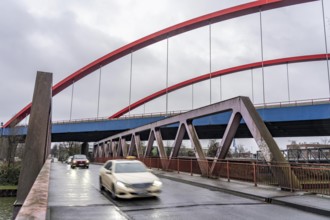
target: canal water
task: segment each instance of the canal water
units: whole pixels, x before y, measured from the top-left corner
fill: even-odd
[[[3,220],[11,220],[12,217],[12,213],[13,205],[16,199],[16,197],[0,197],[0,219]]]

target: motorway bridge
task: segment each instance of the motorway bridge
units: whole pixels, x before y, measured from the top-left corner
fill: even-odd
[[[323,100],[322,102],[307,102],[298,104],[279,106],[278,105],[259,108],[257,110],[273,137],[291,137],[314,136],[328,136],[330,129],[330,105],[328,101]],[[155,115],[147,115],[127,117],[115,119],[95,119],[57,122],[53,123],[52,130],[52,142],[72,141],[87,142],[95,142],[118,133],[166,118],[165,114],[157,114]],[[225,112],[197,119],[193,123],[197,129],[198,135],[201,139],[213,139],[222,137],[230,116],[230,112]],[[250,138],[251,135],[243,120],[236,134],[235,138]],[[177,126],[174,125],[164,129],[163,138],[173,140],[176,134]],[[10,128],[3,128],[2,135],[7,136],[11,134],[17,134],[17,131],[13,132]],[[22,135],[26,135],[27,127],[20,127],[18,133]],[[141,140],[148,140],[147,136],[141,135]]]

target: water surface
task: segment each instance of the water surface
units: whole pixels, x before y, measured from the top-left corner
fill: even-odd
[[[0,197],[0,219],[3,220],[11,220],[12,216],[13,205],[16,199],[16,197]]]

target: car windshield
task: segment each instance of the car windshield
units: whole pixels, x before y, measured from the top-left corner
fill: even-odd
[[[146,172],[146,169],[144,165],[140,163],[117,163],[115,167],[114,173],[131,173],[142,172]]]
[[[74,158],[77,159],[86,159],[86,156],[84,155],[75,155]]]

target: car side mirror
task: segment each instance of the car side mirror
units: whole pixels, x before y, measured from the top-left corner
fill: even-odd
[[[107,169],[106,174],[112,174],[112,170],[108,170]]]

